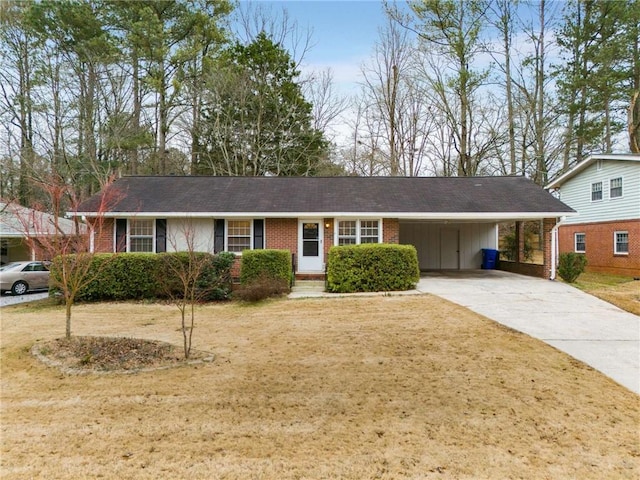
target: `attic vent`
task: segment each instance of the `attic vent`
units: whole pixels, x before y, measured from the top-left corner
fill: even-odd
[[[478,183],[474,184],[474,186],[479,187],[483,185],[482,183]]]

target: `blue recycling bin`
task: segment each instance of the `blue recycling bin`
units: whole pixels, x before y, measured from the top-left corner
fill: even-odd
[[[494,249],[482,249],[482,264],[481,269],[496,269],[499,255],[499,251]]]

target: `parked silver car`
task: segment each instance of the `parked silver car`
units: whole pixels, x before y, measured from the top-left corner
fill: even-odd
[[[6,264],[0,267],[0,292],[11,291],[13,295],[21,295],[32,290],[45,290],[49,288],[49,271],[47,262],[37,261],[26,261],[22,262],[14,262]]]

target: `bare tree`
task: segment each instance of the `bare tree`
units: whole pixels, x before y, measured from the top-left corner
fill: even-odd
[[[473,140],[474,106],[478,89],[485,83],[488,73],[473,68],[473,62],[482,51],[481,34],[485,26],[487,3],[483,0],[421,0],[410,4],[416,18],[416,31],[430,53],[439,55],[440,59],[446,62],[448,74],[441,70],[439,79],[432,83],[447,115],[455,141],[455,147],[459,155],[458,176],[475,176],[478,162],[471,151],[471,144]]]
[[[191,353],[195,316],[196,305],[208,294],[208,289],[215,285],[204,286],[200,283],[204,273],[212,267],[212,255],[205,252],[214,250],[212,245],[202,245],[198,237],[196,226],[192,220],[186,219],[181,222],[173,234],[168,235],[167,239],[175,253],[169,253],[163,254],[165,268],[171,279],[164,282],[165,293],[181,312],[181,330],[183,337],[184,356],[187,360]]]
[[[115,188],[106,184],[96,200],[96,213],[88,225],[82,224],[75,215],[75,229],[71,232],[61,226],[60,220],[67,211],[76,212],[80,202],[74,189],[61,181],[60,177],[54,176],[47,182],[38,184],[37,188],[42,189],[49,197],[51,207],[50,214],[38,209],[38,205],[33,209],[15,209],[16,216],[22,228],[23,235],[31,249],[39,252],[43,258],[53,259],[53,268],[50,280],[51,286],[59,290],[64,298],[66,314],[66,324],[65,333],[68,340],[71,336],[71,326],[72,308],[79,292],[99,276],[101,269],[92,268],[95,251],[91,248],[92,239],[99,238],[110,225],[105,225],[105,214],[109,209],[121,196]]]

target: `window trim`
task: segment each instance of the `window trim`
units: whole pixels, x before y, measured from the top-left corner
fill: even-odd
[[[629,232],[627,231],[614,231],[613,236],[613,243],[614,255],[621,255],[628,256],[629,254]],[[623,234],[627,236],[627,243],[626,241],[627,250],[625,251],[618,251],[618,236],[619,234]]]
[[[582,232],[575,232],[574,235],[574,252],[577,253],[586,253],[586,233]],[[582,250],[578,249],[578,238],[579,234],[583,236],[583,241],[581,242],[584,246]]]
[[[139,217],[135,218],[128,218],[127,221],[126,246],[126,253],[156,253],[156,222],[154,218],[142,218]],[[152,233],[149,235],[132,235],[132,222],[141,220],[146,221],[151,221]],[[131,249],[131,238],[151,238],[151,251],[137,252],[133,252]]]
[[[383,243],[383,218],[368,218],[364,217],[362,218],[344,217],[342,218],[337,218],[333,221],[335,223],[333,244],[336,246],[340,245],[339,241],[340,241],[341,236],[339,235],[340,225],[341,222],[356,222],[356,228],[355,245],[359,245],[362,244],[361,239],[361,222],[366,221],[374,221],[378,223],[378,229],[377,244]],[[352,245],[351,243],[346,245]]]
[[[604,186],[602,181],[598,181],[596,182],[591,182],[591,193],[590,191],[591,198],[591,202],[599,202],[603,201],[604,197]],[[598,185],[599,184],[600,185],[600,189],[599,191],[600,195],[600,199],[594,199],[594,193],[598,190],[594,190],[594,186]]]
[[[621,198],[623,198],[624,194],[624,190],[623,187],[624,183],[622,175],[617,177],[609,179],[609,200],[615,200]],[[616,196],[613,196],[612,193],[613,189],[611,185],[614,180],[620,180],[620,187],[615,187],[620,189],[620,195]]]

